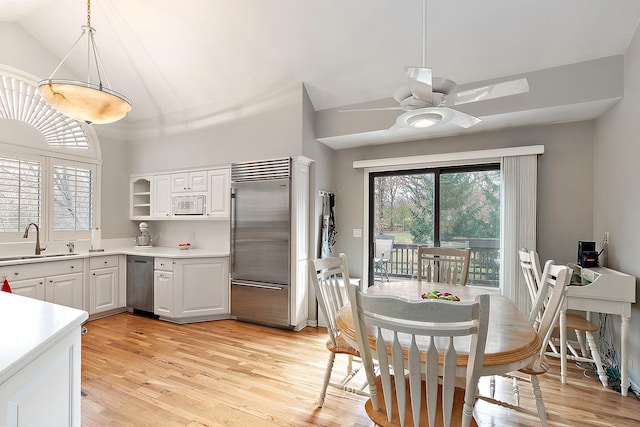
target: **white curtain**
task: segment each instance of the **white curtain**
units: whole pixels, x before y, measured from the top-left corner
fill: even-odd
[[[537,174],[537,155],[516,156],[502,157],[501,162],[502,177],[501,202],[501,211],[502,215],[501,226],[501,288],[502,294],[513,300],[524,313],[529,313],[531,306],[530,299],[519,264],[518,249],[525,248],[536,251],[536,237],[537,233],[536,224]]]

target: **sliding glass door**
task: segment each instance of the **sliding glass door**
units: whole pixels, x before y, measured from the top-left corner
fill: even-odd
[[[473,249],[468,284],[498,287],[499,282],[500,184],[500,172],[498,164],[470,167],[457,167],[370,173],[369,217],[369,281],[391,279],[395,280],[410,279],[416,272],[416,251],[418,245],[442,247],[469,247]]]

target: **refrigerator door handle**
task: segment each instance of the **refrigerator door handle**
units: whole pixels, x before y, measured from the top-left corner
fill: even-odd
[[[248,287],[267,289],[274,290],[286,290],[286,287],[276,285],[272,285],[260,283],[248,282],[244,282],[232,281],[232,285],[236,285]]]
[[[232,275],[235,270],[235,249],[234,251],[236,236],[236,200],[235,202],[236,196],[235,189],[231,187],[230,194],[230,209],[231,213],[230,218],[230,237],[231,241],[230,248],[230,269]]]

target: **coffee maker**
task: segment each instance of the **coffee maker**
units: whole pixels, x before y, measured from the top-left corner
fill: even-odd
[[[147,247],[152,246],[153,237],[149,233],[149,228],[147,222],[141,222],[139,225],[140,234],[136,238],[135,242],[136,246],[140,246]]]

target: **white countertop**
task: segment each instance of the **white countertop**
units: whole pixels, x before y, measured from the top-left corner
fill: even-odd
[[[0,292],[0,385],[65,336],[75,328],[79,328],[88,317],[88,312],[34,299],[4,292]]]
[[[25,264],[50,261],[57,261],[98,256],[113,255],[135,255],[155,257],[182,258],[229,257],[229,251],[220,251],[205,249],[196,249],[192,248],[184,250],[176,247],[140,247],[130,246],[128,247],[121,247],[109,248],[99,252],[82,251],[78,251],[73,254],[60,253],[65,256],[50,256],[53,255],[58,255],[53,253],[49,254],[45,252],[40,256],[31,258],[32,254],[24,255],[30,258],[22,259],[7,259],[8,257],[0,256],[0,266],[6,265]]]

